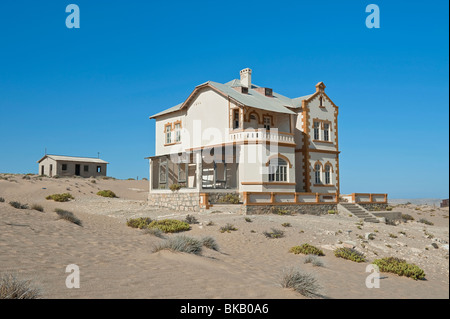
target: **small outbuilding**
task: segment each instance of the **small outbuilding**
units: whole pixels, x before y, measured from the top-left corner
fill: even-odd
[[[39,167],[39,175],[46,175],[52,177],[56,175],[61,176],[76,176],[87,177],[106,176],[107,172],[107,166],[108,162],[98,158],[80,157],[53,155],[49,155],[47,154],[38,161]]]

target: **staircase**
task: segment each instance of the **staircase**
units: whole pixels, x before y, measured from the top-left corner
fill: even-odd
[[[379,220],[373,215],[368,211],[359,205],[354,203],[339,203],[338,208],[338,210],[343,208],[346,212],[350,213],[355,216],[359,218],[364,220],[366,222],[379,223]]]

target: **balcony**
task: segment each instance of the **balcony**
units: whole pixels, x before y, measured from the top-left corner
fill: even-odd
[[[294,135],[290,133],[278,132],[277,130],[255,129],[247,129],[245,130],[241,130],[233,132],[230,132],[229,137],[229,142],[249,142],[258,143],[263,142],[278,143],[282,143],[295,144]]]

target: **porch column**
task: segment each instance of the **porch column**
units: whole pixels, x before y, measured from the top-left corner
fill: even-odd
[[[150,157],[149,162],[149,192],[152,192],[153,188],[153,173],[152,175],[153,167],[153,161]]]
[[[195,153],[196,163],[196,175],[197,183],[196,187],[198,192],[201,192],[202,190],[202,155],[201,150]]]

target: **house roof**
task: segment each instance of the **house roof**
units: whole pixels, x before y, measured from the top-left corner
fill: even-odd
[[[193,93],[202,88],[206,87],[210,87],[218,91],[222,94],[230,98],[243,105],[267,111],[290,114],[296,114],[288,108],[296,108],[301,107],[301,101],[310,98],[313,94],[291,99],[275,92],[274,91],[271,97],[266,96],[256,91],[259,86],[252,84],[247,93],[241,93],[234,88],[242,86],[240,80],[236,79],[224,84],[211,81],[198,85],[195,89]],[[151,116],[150,119],[181,110],[189,99],[189,97],[186,101],[170,108],[160,112]]]
[[[64,156],[47,154],[38,161],[39,164],[42,161],[47,157],[57,161],[66,161],[77,162],[92,163],[105,164],[109,164],[109,163],[103,160],[98,158],[82,157]]]

